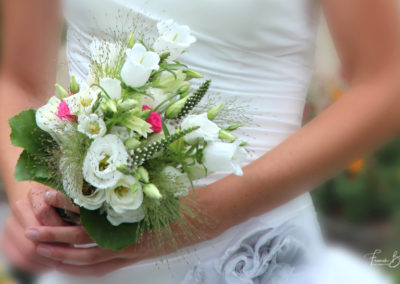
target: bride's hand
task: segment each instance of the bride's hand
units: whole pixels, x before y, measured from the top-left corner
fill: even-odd
[[[55,211],[53,207],[49,206],[45,201],[45,194],[49,189],[40,185],[32,185],[28,196],[21,198],[13,204],[11,204],[12,210],[12,214],[8,219],[5,226],[2,242],[2,250],[13,264],[24,270],[34,272],[41,272],[57,266],[59,262],[45,258],[37,253],[36,244],[32,239],[35,237],[34,232],[26,231],[29,227],[42,225],[51,226],[63,226],[65,224]],[[25,183],[23,186],[29,185]],[[29,239],[26,234],[31,237]]]
[[[153,233],[148,233],[142,236],[138,243],[120,251],[115,251],[103,249],[98,247],[82,248],[73,247],[73,245],[81,244],[91,244],[93,243],[82,226],[63,226],[59,227],[39,226],[28,228],[37,232],[35,241],[39,243],[37,250],[38,254],[52,261],[58,261],[61,263],[55,268],[62,272],[75,275],[89,275],[102,276],[124,267],[146,259],[168,254],[180,249],[215,237],[224,231],[221,226],[210,224],[205,224],[193,218],[186,217],[186,221],[196,228],[197,233],[193,235],[193,238],[188,238],[187,234],[183,233],[181,226],[174,223],[169,224],[172,232],[173,232],[175,241],[173,245],[171,243],[171,237],[169,234],[164,238]],[[47,200],[51,205],[56,206],[59,199],[53,197]]]

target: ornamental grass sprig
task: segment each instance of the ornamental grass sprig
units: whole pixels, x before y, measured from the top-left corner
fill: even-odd
[[[137,148],[132,158],[132,166],[134,170],[144,164],[147,160],[151,159],[156,153],[161,151],[167,148],[171,144],[176,141],[188,134],[200,128],[196,126],[185,130],[179,131],[167,137],[160,140],[161,141],[154,142],[148,145]]]
[[[183,108],[176,118],[178,120],[183,118],[187,116],[193,108],[197,106],[199,102],[203,99],[207,92],[210,86],[211,82],[211,80],[206,80],[193,95],[189,97],[188,98]]]

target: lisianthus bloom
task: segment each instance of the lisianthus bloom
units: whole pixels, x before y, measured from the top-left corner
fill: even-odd
[[[151,129],[156,133],[158,133],[162,132],[162,118],[160,114],[156,112],[152,111],[149,116],[146,122],[150,124],[151,125]],[[142,110],[151,110],[150,106],[144,105],[142,106]]]
[[[189,27],[185,25],[179,25],[171,19],[166,21],[158,23],[157,27],[159,32],[160,36],[156,41],[153,47],[155,51],[161,54],[168,52],[170,53],[169,59],[174,60],[178,58],[184,51],[190,47],[190,45],[196,42],[196,38],[191,35],[191,31]]]
[[[127,58],[125,63],[121,71],[121,76],[124,82],[129,86],[134,88],[139,87],[145,85],[149,78],[153,70],[158,70],[160,58],[158,54],[154,52],[147,51],[145,47],[141,44],[136,43],[133,48],[126,51]]]
[[[139,182],[132,176],[128,176],[124,175],[115,185],[107,189],[106,188],[106,192],[107,203],[112,207],[115,212],[123,215],[125,211],[138,209],[142,205],[143,199],[143,193],[142,188]]]
[[[120,214],[115,211],[111,206],[107,206],[106,208],[107,216],[107,220],[114,226],[118,226],[124,223],[135,223],[139,222],[144,219],[145,215],[143,210],[141,207],[137,209],[124,211],[124,214]]]
[[[83,175],[86,181],[97,188],[102,189],[106,189],[112,187],[119,181],[123,174],[117,170],[117,166],[127,164],[129,156],[122,141],[115,135],[109,134],[108,135],[95,139],[88,150],[83,163]]]

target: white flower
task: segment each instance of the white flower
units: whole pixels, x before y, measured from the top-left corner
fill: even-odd
[[[86,134],[89,138],[94,139],[101,137],[105,135],[107,130],[106,126],[102,118],[95,114],[93,114],[87,115],[83,114],[78,116],[78,131],[84,134]]]
[[[81,207],[83,207],[89,210],[96,210],[102,207],[106,199],[106,191],[103,189],[98,189],[84,182],[83,186],[74,199],[75,204],[76,204]]]
[[[143,193],[142,188],[139,182],[133,177],[124,175],[115,185],[107,189],[107,202],[113,209],[116,213],[123,214],[127,211],[131,210],[135,210],[139,208],[142,204],[143,200]]]
[[[87,153],[83,163],[83,175],[86,181],[97,188],[104,189],[114,186],[123,175],[117,169],[117,165],[126,165],[128,160],[129,156],[121,140],[115,135],[110,134],[103,137],[95,139],[91,145]]]
[[[161,174],[163,175],[170,180],[175,184],[176,184],[176,189],[175,196],[179,196],[186,195],[191,187],[191,182],[186,173],[183,173],[179,170],[171,166],[167,166],[162,170]]]
[[[110,134],[113,134],[117,136],[124,142],[128,139],[131,138],[132,134],[131,136],[132,131],[127,131],[129,130],[125,127],[121,126],[113,126],[110,131]]]
[[[151,74],[152,70],[158,70],[160,58],[158,54],[153,52],[148,52],[145,47],[141,44],[136,43],[133,48],[126,51],[127,56],[126,61],[121,71],[121,76],[124,82],[131,87],[139,87],[144,86]]]
[[[81,114],[88,114],[92,113],[92,110],[93,106],[97,100],[100,93],[100,89],[96,88],[91,88],[87,85],[83,85],[81,88],[80,92],[76,94],[64,99],[64,100],[68,105],[72,114],[76,115]]]
[[[190,45],[196,42],[196,38],[191,35],[191,31],[189,27],[185,25],[179,25],[170,19],[166,21],[160,22],[157,26],[160,36],[156,41],[153,47],[155,51],[161,54],[166,52],[170,52],[169,60],[174,60],[178,58],[184,51],[190,47]]]
[[[202,140],[209,141],[214,141],[218,139],[220,128],[213,122],[208,119],[207,114],[208,113],[204,113],[199,115],[190,115],[185,118],[182,122],[181,126],[182,130],[185,130],[197,126],[201,127],[200,128],[186,135],[184,139],[187,143],[192,144]]]
[[[100,85],[107,93],[111,98],[112,99],[117,99],[121,98],[122,94],[121,82],[117,79],[107,78],[101,78],[100,81]]]
[[[111,207],[107,207],[106,212],[107,210],[107,218],[110,223],[114,226],[118,226],[122,224],[123,223],[135,223],[139,222],[144,219],[145,216],[142,208],[139,208],[135,210],[130,210],[126,211],[122,214],[120,214],[114,211]]]
[[[60,127],[63,123],[61,119],[59,118],[57,114],[59,105],[61,102],[57,97],[53,96],[49,100],[46,105],[43,106],[39,108],[36,112],[36,122],[39,128],[49,133],[51,133],[55,131],[60,128]]]
[[[221,171],[231,172],[239,176],[243,176],[243,172],[241,168],[241,164],[245,161],[247,154],[243,148],[239,146],[239,143],[210,142],[204,150],[204,166],[209,170],[214,172]]]

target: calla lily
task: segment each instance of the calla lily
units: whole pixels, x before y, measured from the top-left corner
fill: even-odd
[[[236,143],[213,142],[208,144],[204,151],[204,165],[209,171],[216,172],[220,171],[231,172],[239,176],[243,176],[243,172],[241,168],[241,164],[245,161],[247,154],[245,150]]]
[[[136,43],[133,48],[126,51],[127,58],[125,63],[121,71],[121,76],[124,82],[128,85],[133,88],[138,87],[145,85],[150,76],[152,71],[159,69],[159,65],[160,58],[157,53],[147,51],[145,47],[141,44]]]

